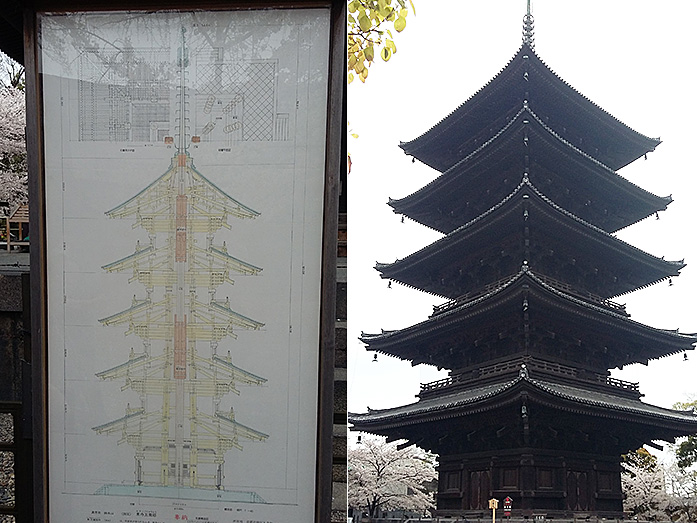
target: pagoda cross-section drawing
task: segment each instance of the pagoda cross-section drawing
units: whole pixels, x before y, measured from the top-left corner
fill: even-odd
[[[668,441],[697,431],[697,416],[691,411],[678,411],[642,403],[638,384],[612,378],[609,370],[694,349],[697,335],[649,326],[632,319],[616,297],[678,276],[686,262],[652,255],[617,238],[615,232],[667,209],[673,198],[650,193],[617,174],[618,170],[655,149],[661,142],[631,129],[562,81],[535,53],[532,16],[528,4],[521,47],[505,67],[473,96],[421,136],[399,145],[405,153],[440,172],[433,181],[408,196],[388,201],[394,212],[444,234],[440,239],[394,262],[375,265],[382,278],[420,290],[445,300],[427,319],[405,328],[360,335],[367,350],[450,371],[447,378],[421,385],[416,403],[348,415],[352,428],[417,445],[438,455],[437,516],[489,518],[488,499],[513,499],[513,518],[622,518],[621,455],[657,440]]]
[[[164,173],[132,198],[106,212],[109,217],[133,220],[133,227],[146,230],[149,240],[146,245],[137,242],[134,253],[104,266],[103,270],[133,272],[129,282],[141,285],[127,309],[99,320],[105,326],[122,326],[143,342],[131,348],[127,361],[98,373],[99,379],[123,381],[122,390],[130,389],[139,395],[138,404],[127,404],[123,416],[93,428],[98,434],[115,435],[134,449],[134,485],[143,486],[224,489],[224,471],[230,449],[242,450],[244,441],[264,442],[268,435],[237,420],[233,408],[223,408],[220,401],[230,393],[240,395],[242,387],[263,385],[267,379],[234,364],[232,353],[223,342],[234,337],[238,329],[259,330],[264,324],[232,309],[228,298],[220,299],[215,295],[222,284],[233,284],[233,275],[257,275],[261,268],[233,256],[225,242],[216,243],[215,234],[222,228],[230,228],[229,220],[255,219],[260,213],[237,201],[217,187],[196,169],[188,145],[198,140],[189,131],[187,81],[188,54],[185,29],[182,29],[177,61],[178,77],[176,134],[171,139],[175,152]],[[254,493],[247,493],[246,502],[264,501]],[[104,485],[102,493],[108,494],[110,486]]]

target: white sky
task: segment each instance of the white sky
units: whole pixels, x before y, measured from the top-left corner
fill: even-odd
[[[424,320],[442,299],[393,283],[391,290],[373,267],[376,261],[393,262],[436,240],[441,235],[407,219],[404,224],[386,203],[389,197],[401,199],[435,178],[437,172],[405,155],[397,145],[421,135],[470,97],[504,67],[520,47],[526,0],[415,0],[416,16],[409,14],[406,31],[394,35],[398,51],[388,63],[374,63],[365,85],[357,80],[349,86],[349,123],[359,139],[348,138],[353,167],[349,179],[349,252],[348,411],[365,412],[367,407],[386,408],[414,402],[420,384],[447,376],[446,372],[380,355],[376,364],[357,339],[361,332],[372,333],[405,327]],[[657,256],[672,260],[685,259],[688,265],[670,287],[666,281],[618,299],[635,320],[657,327],[697,333],[697,248],[694,229],[697,224],[697,185],[693,152],[697,137],[697,110],[693,69],[697,40],[693,22],[697,17],[697,3],[684,0],[658,2],[645,0],[588,0],[584,1],[534,0],[536,54],[558,75],[591,100],[640,133],[664,140],[656,151],[622,169],[619,174],[657,195],[673,195],[674,201],[658,219],[647,219],[622,232],[621,238]],[[667,407],[697,395],[697,352],[690,352],[686,363],[682,354],[612,372],[614,377],[639,383],[645,402]]]

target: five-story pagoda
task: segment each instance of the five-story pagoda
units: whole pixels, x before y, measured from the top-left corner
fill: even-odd
[[[394,263],[376,265],[382,277],[449,299],[425,321],[401,330],[361,335],[369,350],[450,370],[449,378],[422,385],[417,403],[389,409],[348,415],[354,429],[407,440],[439,455],[438,514],[479,516],[487,509],[490,497],[515,499],[512,515],[621,517],[620,455],[655,439],[666,440],[697,431],[697,415],[643,404],[637,384],[611,378],[608,370],[694,348],[697,336],[649,327],[635,321],[612,298],[678,275],[685,263],[657,258],[616,238],[612,233],[665,209],[672,199],[651,194],[618,175],[615,171],[653,150],[661,142],[635,132],[574,90],[543,63],[534,51],[532,15],[525,16],[522,46],[505,68],[490,82],[432,129],[400,147],[408,154],[442,173],[434,181],[405,198],[389,201],[394,211],[445,234],[441,239]]]

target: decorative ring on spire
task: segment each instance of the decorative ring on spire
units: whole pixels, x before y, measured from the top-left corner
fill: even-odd
[[[527,44],[534,51],[534,18],[531,13],[531,9],[530,0],[527,0],[527,11],[523,21],[523,43]]]
[[[534,18],[529,12],[524,16],[523,27],[523,35],[522,39],[524,43],[528,45],[534,51]]]

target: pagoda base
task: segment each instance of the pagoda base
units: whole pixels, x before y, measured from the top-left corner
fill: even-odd
[[[101,495],[154,498],[165,498],[210,501],[220,501],[246,503],[267,503],[264,499],[255,492],[247,491],[230,491],[214,489],[207,489],[183,487],[160,486],[124,485],[116,484],[105,484],[94,493]]]
[[[499,499],[499,510],[503,516],[503,503],[505,498],[511,498],[511,517],[523,517],[546,516],[547,519],[581,517],[620,518],[623,514],[619,457],[526,448],[465,455],[441,455],[439,459],[439,485],[437,497],[437,516],[465,516],[469,519],[491,517],[488,500],[494,498]]]

